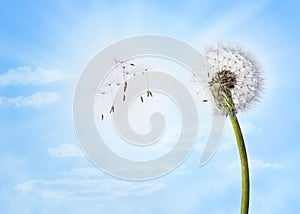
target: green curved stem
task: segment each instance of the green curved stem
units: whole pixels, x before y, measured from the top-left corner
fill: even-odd
[[[249,172],[248,162],[246,149],[241,129],[237,118],[235,114],[230,116],[230,118],[234,131],[238,147],[240,158],[241,163],[242,183],[242,191],[241,208],[240,213],[243,214],[248,214],[249,206],[250,187]]]

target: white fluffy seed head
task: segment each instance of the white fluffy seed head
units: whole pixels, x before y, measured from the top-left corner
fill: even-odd
[[[227,115],[247,110],[252,107],[254,103],[258,101],[263,91],[263,80],[259,64],[251,55],[240,48],[227,47],[223,45],[219,45],[217,46],[207,48],[205,56],[211,70],[209,76],[209,87],[211,91],[218,109],[223,114]],[[228,108],[228,103],[224,102],[224,97],[234,102],[232,108]]]

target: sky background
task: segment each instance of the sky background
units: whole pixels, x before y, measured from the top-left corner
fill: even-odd
[[[251,171],[251,196],[250,209],[251,213],[299,213],[300,190],[298,165],[300,161],[299,150],[300,105],[299,66],[300,47],[299,10],[300,4],[296,1],[285,1],[265,0],[257,2],[252,1],[87,1],[83,4],[79,1],[11,1],[2,0],[0,6],[0,186],[0,214],[35,213],[120,213],[128,214],[169,213],[238,213],[240,206],[240,174],[238,161],[239,157],[230,125],[227,123],[221,146],[213,158],[203,168],[198,165],[202,149],[195,149],[182,165],[166,176],[143,182],[130,182],[114,178],[99,171],[86,159],[80,149],[74,130],[72,114],[72,102],[77,79],[87,63],[101,50],[114,42],[133,36],[148,34],[155,34],[168,36],[183,40],[202,52],[206,45],[222,42],[243,45],[259,59],[266,77],[266,90],[261,100],[252,111],[239,115],[246,139]],[[203,144],[200,138],[198,144]]]

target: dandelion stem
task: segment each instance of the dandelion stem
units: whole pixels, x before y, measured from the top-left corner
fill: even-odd
[[[242,183],[242,191],[241,208],[240,213],[243,214],[248,214],[249,206],[250,187],[249,172],[248,161],[246,149],[245,144],[242,133],[236,114],[230,115],[230,119],[232,124],[236,139],[238,147],[240,158],[241,163]]]

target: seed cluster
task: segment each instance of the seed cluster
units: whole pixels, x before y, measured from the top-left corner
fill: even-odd
[[[249,109],[259,98],[262,92],[263,79],[257,61],[248,53],[239,48],[226,47],[222,45],[218,45],[217,47],[211,47],[207,49],[205,56],[208,63],[211,69],[209,76],[209,81],[208,83],[209,87],[219,111],[224,115],[232,114]]]
[[[122,99],[125,103],[126,97],[126,92],[128,88],[128,79],[135,77],[137,75],[145,75],[146,77],[146,96],[149,97],[153,97],[153,95],[150,89],[149,88],[148,69],[143,67],[139,66],[132,62],[122,61],[116,61],[117,65],[116,70],[115,68],[113,74],[111,74],[109,79],[105,85],[104,83],[101,88],[99,93],[102,97],[103,98],[107,96],[108,94],[108,96],[111,101],[111,103],[109,111],[110,114],[114,112],[115,110],[114,100],[114,96],[117,90],[119,90],[120,86],[123,86],[123,95]],[[102,113],[100,117],[102,121],[103,120],[105,119],[104,113]],[[140,96],[141,101],[143,104],[144,100],[143,96]],[[102,104],[104,105],[104,99],[101,100],[103,100]]]
[[[214,85],[212,84],[220,83],[224,88],[225,89],[233,89],[235,86],[237,82],[237,78],[236,74],[232,72],[229,70],[220,70],[222,71],[217,71],[213,77],[211,79],[209,83],[210,86]]]

